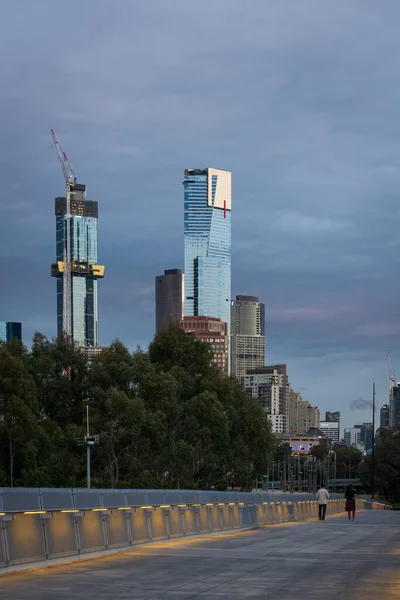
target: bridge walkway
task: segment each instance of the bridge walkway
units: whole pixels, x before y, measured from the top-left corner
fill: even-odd
[[[195,537],[172,541],[138,546],[111,556],[6,575],[0,579],[1,596],[9,600],[129,600],[175,600],[194,599],[198,600],[241,599],[312,600],[392,600],[400,598],[400,512],[366,510],[358,514],[355,522],[347,522],[347,515],[332,516],[321,522],[315,520],[267,526],[260,529]]]

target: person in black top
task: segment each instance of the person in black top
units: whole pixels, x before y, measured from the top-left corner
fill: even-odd
[[[345,492],[346,503],[345,510],[347,511],[349,522],[351,519],[351,515],[354,522],[355,518],[356,506],[356,501],[355,499],[356,493],[354,489],[351,484],[349,485],[348,485]]]

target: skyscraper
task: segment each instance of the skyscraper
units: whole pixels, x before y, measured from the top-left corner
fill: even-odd
[[[231,265],[231,172],[210,168],[204,169],[186,169],[184,173],[184,254],[185,290],[184,316],[209,316],[219,318],[226,323],[230,332]]]
[[[259,298],[254,296],[238,295],[232,304],[231,311],[231,373],[241,381],[245,375],[247,370],[256,369],[265,365],[265,308],[264,304],[259,302]]]
[[[71,257],[71,312],[72,340],[80,346],[98,346],[98,292],[97,287],[98,279],[104,277],[104,266],[97,265],[97,240],[98,205],[97,201],[86,201],[86,185],[75,183],[71,188],[70,215]],[[63,295],[64,249],[66,245],[66,225],[68,221],[66,213],[66,197],[57,197],[55,201],[56,229],[56,263],[51,265],[51,275],[57,278],[57,323],[58,335],[63,332]]]
[[[20,322],[0,322],[0,341],[10,342],[14,338],[18,338],[16,339],[22,340],[22,326]]]
[[[380,427],[389,427],[390,409],[389,404],[386,404],[381,407],[380,412]]]
[[[164,275],[158,276],[155,279],[156,322],[156,331],[162,328],[165,328],[172,324],[175,324],[182,319],[183,315],[184,293],[184,277],[180,269],[164,270]]]

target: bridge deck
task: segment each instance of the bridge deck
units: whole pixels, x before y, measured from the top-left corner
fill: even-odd
[[[380,511],[366,511],[358,514],[356,522],[348,522],[345,515],[331,517],[324,522],[315,521],[269,526],[256,530],[206,536],[136,547],[116,555],[75,563],[4,576],[0,581],[2,596],[8,600],[92,600],[129,600],[194,599],[199,600],[238,599],[321,600],[380,600],[400,598],[400,512]]]

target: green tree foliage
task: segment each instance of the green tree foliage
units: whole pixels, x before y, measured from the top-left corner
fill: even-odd
[[[9,484],[27,486],[84,486],[86,482],[86,462],[85,447],[77,447],[76,438],[86,433],[86,407],[89,406],[90,433],[100,435],[100,443],[92,449],[92,484],[105,487],[169,487],[225,489],[232,485],[249,490],[266,470],[276,443],[265,414],[258,402],[247,396],[232,379],[222,376],[212,364],[212,354],[208,345],[197,341],[178,328],[173,327],[156,335],[146,354],[139,349],[132,353],[118,340],[89,363],[81,350],[62,337],[51,341],[39,333],[35,334],[30,352],[16,341],[0,345],[0,485]]]
[[[392,429],[381,429],[380,434],[375,447],[375,492],[388,501],[394,503],[400,503],[400,428]],[[359,467],[359,475],[366,488],[371,492],[372,476],[372,459],[371,455],[367,455]]]

